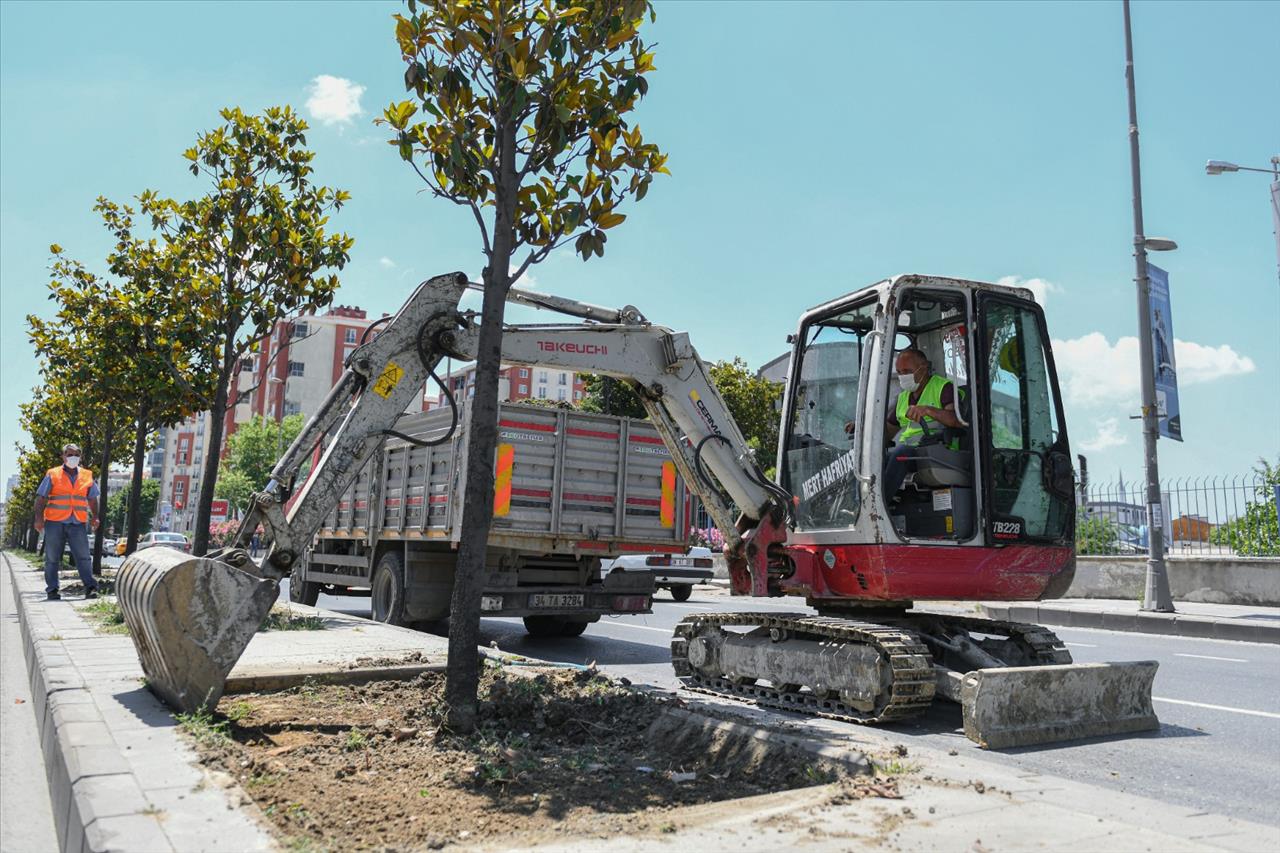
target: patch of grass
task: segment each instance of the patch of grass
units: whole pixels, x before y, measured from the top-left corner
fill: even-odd
[[[920,769],[920,765],[915,763],[905,762],[895,759],[882,762],[873,759],[871,762],[875,775],[881,777],[888,777],[904,775],[912,773]]]
[[[215,747],[230,742],[229,727],[229,721],[217,719],[214,715],[203,709],[191,713],[175,715],[175,719],[183,731],[193,738],[198,744],[208,747]]]
[[[804,768],[803,773],[806,780],[815,785],[831,783],[837,779],[838,775],[830,767],[810,765]]]
[[[249,702],[241,700],[232,704],[227,710],[225,716],[229,721],[238,723],[246,717],[253,711],[253,707]]]
[[[245,787],[250,790],[254,790],[272,785],[281,780],[279,774],[262,773],[264,774],[256,774],[248,778],[245,782]]]
[[[358,729],[351,729],[348,733],[343,745],[344,749],[349,752],[364,749],[368,744],[368,740],[364,733]]]
[[[116,601],[104,598],[99,598],[79,611],[93,621],[98,632],[108,634],[127,635],[129,631],[119,605]]]
[[[328,849],[309,837],[303,836],[295,836],[286,840],[284,849],[292,853],[321,853]]]
[[[278,606],[272,609],[257,630],[263,632],[275,630],[284,631],[311,630],[322,630],[324,626],[324,619],[315,615],[295,613],[291,608]]]

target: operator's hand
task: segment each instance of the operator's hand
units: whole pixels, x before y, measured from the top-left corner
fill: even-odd
[[[44,529],[45,523],[44,518],[36,518],[34,521],[34,527],[37,533],[42,533]]]
[[[90,519],[90,525],[92,530],[95,531],[99,528],[99,520],[96,516]]]
[[[906,416],[909,420],[919,422],[925,417],[935,417],[935,411],[934,407],[918,405],[908,406]]]
[[[851,438],[853,437],[855,430],[855,424],[853,421],[849,421],[844,424],[844,430],[847,436]]]

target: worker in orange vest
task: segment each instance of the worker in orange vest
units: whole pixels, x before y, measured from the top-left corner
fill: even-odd
[[[45,577],[47,600],[60,600],[59,585],[59,572],[64,546],[69,547],[85,590],[85,599],[97,598],[97,583],[93,575],[88,542],[89,531],[97,529],[98,521],[94,508],[99,498],[100,491],[91,471],[80,466],[81,450],[75,443],[68,443],[62,449],[63,464],[49,469],[37,490],[34,509],[36,530],[44,534]]]

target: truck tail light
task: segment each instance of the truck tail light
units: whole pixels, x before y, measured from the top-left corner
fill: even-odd
[[[612,606],[615,611],[641,611],[649,609],[649,597],[641,595],[633,595],[629,596],[613,596]]]
[[[698,568],[713,568],[714,564],[712,558],[694,558],[694,566]]]
[[[669,567],[671,564],[671,556],[651,556],[646,559],[646,566],[652,566]]]

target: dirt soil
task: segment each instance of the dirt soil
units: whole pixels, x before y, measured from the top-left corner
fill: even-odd
[[[450,844],[527,845],[578,836],[679,832],[679,807],[839,781],[859,796],[896,796],[896,790],[868,790],[866,777],[848,780],[843,769],[800,751],[736,749],[690,749],[687,743],[677,753],[646,733],[667,702],[611,682],[594,671],[552,670],[517,673],[490,665],[481,679],[481,726],[467,737],[444,730],[444,674],[428,673],[408,682],[386,681],[357,686],[305,686],[285,692],[224,697],[218,708],[220,719],[193,741],[206,765],[228,772],[261,810],[289,849],[438,849]]]

